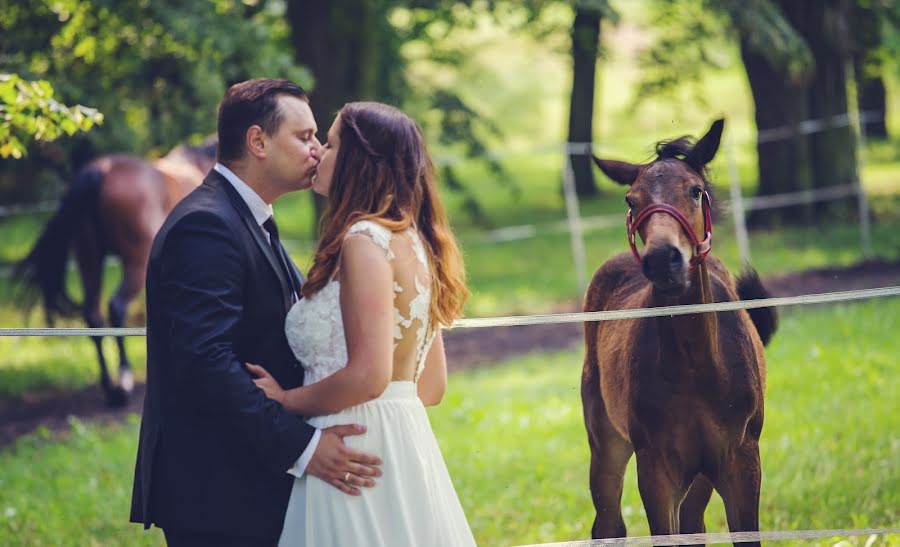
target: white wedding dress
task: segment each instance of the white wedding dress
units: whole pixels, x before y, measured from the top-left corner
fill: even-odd
[[[428,265],[421,240],[414,229],[396,235],[373,221],[362,221],[352,225],[347,235],[360,234],[369,237],[384,250],[394,272],[394,378],[409,378],[391,381],[384,393],[376,399],[331,415],[312,418],[308,422],[318,428],[355,423],[367,426],[366,434],[343,439],[349,447],[382,457],[382,474],[373,488],[362,488],[362,496],[350,496],[317,478],[306,475],[295,480],[279,546],[407,546],[426,547],[475,545],[474,540],[433,433],[425,408],[417,395],[416,382],[423,369],[434,334],[428,331],[430,289]],[[341,284],[334,278],[312,297],[302,299],[291,308],[286,319],[287,338],[297,358],[305,368],[305,384],[317,382],[345,367],[348,359],[339,297]]]

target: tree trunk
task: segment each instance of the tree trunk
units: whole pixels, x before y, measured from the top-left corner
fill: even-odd
[[[770,131],[782,128],[794,127],[809,116],[808,102],[802,85],[789,82],[782,72],[774,70],[763,56],[753,51],[742,40],[741,53],[751,89],[755,107],[755,118],[760,140],[757,145],[759,181],[757,194],[761,196],[808,190],[813,187],[812,172],[810,166],[810,149],[807,137],[794,132],[786,134],[784,138]],[[786,223],[807,223],[812,220],[813,208],[806,205],[797,205],[786,208],[755,210],[748,215],[748,222],[755,226],[771,226]]]
[[[852,127],[845,123],[835,127],[836,118],[848,113],[846,66],[849,60],[848,37],[849,5],[846,0],[779,0],[782,11],[789,22],[806,41],[812,53],[815,64],[814,75],[804,82],[791,83],[784,71],[773,67],[757,52],[751,51],[742,40],[741,51],[754,99],[757,126],[761,141],[758,145],[759,183],[758,195],[768,195],[847,184],[856,178],[856,146]],[[809,223],[847,213],[849,201],[830,201],[754,212],[749,216],[753,225]],[[798,123],[806,119],[819,120],[826,124],[826,128],[806,135],[800,134]],[[793,127],[780,139],[764,131],[774,127]]]
[[[886,120],[886,89],[882,77],[878,76],[873,77],[857,76],[857,97],[860,113],[865,113],[867,118],[863,123],[863,131],[866,138],[887,139],[888,135]],[[859,69],[855,72],[859,75]]]
[[[572,46],[573,80],[570,102],[568,142],[592,142],[592,124],[594,104],[595,75],[599,46],[601,14],[597,11],[581,8],[577,8],[572,28]],[[589,155],[581,153],[570,155],[574,176],[577,195],[584,197],[595,196],[598,192],[593,176],[592,161]]]
[[[849,112],[846,66],[850,60],[848,28],[850,17],[848,0],[808,0],[801,2],[790,0],[781,0],[782,7],[790,22],[801,34],[809,45],[815,60],[815,74],[809,84],[808,91],[811,118],[830,121]],[[836,127],[832,127],[809,134],[814,187],[819,188],[842,185],[853,182],[857,176],[856,143],[853,127],[848,122]],[[847,213],[855,205],[847,200],[819,202],[815,207],[819,219]]]
[[[336,113],[346,102],[371,99],[376,96],[381,59],[380,47],[376,47],[379,14],[375,3],[365,0],[292,0],[287,3],[287,18],[291,28],[291,40],[297,62],[309,67],[315,79],[314,87],[310,95],[310,105],[318,126],[318,138],[325,143],[327,134]],[[324,200],[312,192],[315,207],[314,234],[324,207]]]
[[[886,121],[886,91],[882,75],[884,69],[882,61],[877,52],[882,43],[881,19],[872,7],[855,1],[852,11],[853,59],[858,106],[860,113],[866,113],[868,119],[862,122],[862,129],[866,138],[887,139],[888,135]]]

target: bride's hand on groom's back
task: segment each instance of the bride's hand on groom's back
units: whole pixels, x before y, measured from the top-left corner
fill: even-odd
[[[380,467],[382,463],[380,458],[351,449],[344,444],[343,439],[346,436],[365,434],[365,426],[353,424],[335,426],[322,430],[320,439],[306,472],[351,495],[360,495],[359,487],[369,488],[375,485],[374,478],[382,476]]]
[[[256,377],[253,381],[256,386],[263,390],[266,396],[270,399],[274,400],[283,405],[284,405],[284,397],[285,391],[275,379],[261,366],[249,363],[244,364],[251,374]]]

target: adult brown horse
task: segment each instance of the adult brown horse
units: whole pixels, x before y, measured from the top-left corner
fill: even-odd
[[[120,257],[123,277],[108,305],[109,324],[113,327],[124,326],[129,304],[143,288],[151,245],[155,235],[174,205],[200,183],[215,163],[216,139],[212,137],[199,146],[179,145],[163,158],[152,162],[127,154],[101,156],[81,169],[70,184],[57,209],[27,257],[16,266],[13,276],[41,293],[47,323],[52,326],[56,315],[71,316],[79,311],[90,328],[104,327],[104,321],[100,306],[105,257],[109,254]],[[117,337],[120,362],[118,386],[112,381],[102,349],[101,337],[93,337],[100,365],[101,383],[109,406],[121,406],[128,400],[134,381],[122,337]],[[73,246],[83,291],[83,304],[76,304],[66,290],[66,275],[69,252]]]
[[[626,463],[636,453],[639,488],[652,535],[705,532],[703,516],[714,487],[724,499],[729,527],[733,531],[757,531],[761,469],[758,443],[762,429],[765,380],[764,346],[776,328],[776,313],[770,307],[749,314],[745,311],[696,314],[586,324],[582,395],[584,417],[591,451],[590,486],[596,515],[592,530],[593,538],[624,537],[626,530],[620,507]],[[767,296],[753,270],[735,282],[720,261],[710,253],[712,225],[706,165],[717,152],[724,123],[719,119],[695,146],[689,137],[657,144],[657,158],[644,165],[594,158],[601,170],[614,181],[630,186],[625,198],[629,208],[626,225],[632,250],[611,258],[597,270],[586,293],[584,311],[613,310],[730,301]],[[643,252],[634,245],[635,232],[644,240]]]

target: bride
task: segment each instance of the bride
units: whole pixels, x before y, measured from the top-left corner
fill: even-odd
[[[461,257],[436,190],[433,167],[419,125],[398,109],[375,102],[345,104],[330,127],[312,189],[329,199],[322,237],[300,299],[286,318],[286,337],[305,370],[306,385],[285,392],[263,368],[247,365],[258,377],[256,384],[290,411],[307,417],[318,429],[353,422],[367,426],[367,434],[344,439],[348,447],[383,456],[383,478],[356,496],[349,496],[308,474],[295,480],[279,545],[295,546],[400,545],[419,546],[474,546],[474,540],[433,433],[424,406],[439,404],[447,384],[446,362],[440,328],[459,317],[467,294]],[[347,472],[342,490],[349,491],[358,478]]]

